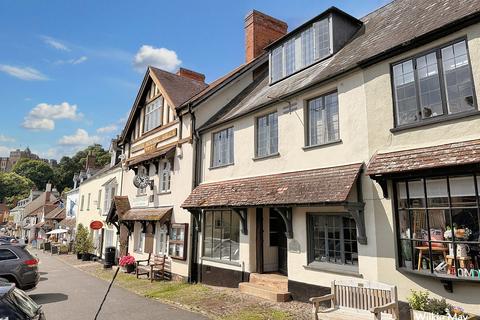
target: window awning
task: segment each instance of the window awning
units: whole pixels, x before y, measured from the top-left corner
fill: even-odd
[[[165,157],[169,157],[171,155],[175,152],[176,146],[169,146],[171,147],[161,149],[150,153],[146,153],[141,155],[130,158],[126,161],[128,166],[132,166],[140,164],[143,162],[151,160],[155,158]]]
[[[157,221],[162,224],[171,219],[171,215],[174,207],[163,207],[161,208],[146,208],[138,209],[134,208],[127,211],[125,213],[120,220],[123,221]]]
[[[407,172],[430,169],[463,165],[480,164],[480,140],[467,141],[447,144],[437,146],[406,150],[393,152],[379,153],[373,156],[368,165],[366,173],[372,177],[386,175],[390,175]]]
[[[231,180],[202,184],[193,190],[181,207],[188,209],[224,207],[276,206],[310,205],[327,204],[337,204],[346,202],[349,194],[360,172],[362,163],[348,165],[278,174]]]

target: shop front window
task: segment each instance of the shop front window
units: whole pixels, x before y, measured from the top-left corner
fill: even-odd
[[[206,211],[205,218],[203,248],[203,256],[214,259],[230,261],[239,261],[239,248],[240,226],[239,215],[229,210],[221,211],[217,211]]]
[[[396,182],[397,216],[397,230],[399,247],[400,267],[442,277],[461,278],[480,280],[480,216],[478,190],[480,186],[475,175],[427,177]]]

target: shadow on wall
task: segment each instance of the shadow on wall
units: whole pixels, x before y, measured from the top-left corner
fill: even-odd
[[[29,295],[31,299],[33,299],[37,304],[41,304],[41,305],[45,304],[58,302],[68,300],[68,295],[61,293],[46,293],[44,294],[35,294]]]

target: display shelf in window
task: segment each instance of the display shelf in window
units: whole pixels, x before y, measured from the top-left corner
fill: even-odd
[[[187,256],[187,244],[188,228],[188,224],[184,223],[178,223],[176,224],[172,224],[171,226],[169,242],[169,256],[174,259],[182,260],[186,260]]]

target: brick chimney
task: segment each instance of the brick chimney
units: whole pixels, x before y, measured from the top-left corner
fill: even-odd
[[[87,155],[85,165],[85,169],[88,170],[90,168],[95,168],[96,164],[95,165],[96,160],[96,156],[90,151]]]
[[[245,49],[246,63],[249,63],[264,52],[264,48],[287,33],[288,25],[282,21],[255,10],[252,10],[245,18]]]
[[[179,68],[179,69],[176,74],[185,78],[186,78],[198,81],[204,83],[205,81],[205,75],[185,68]]]

